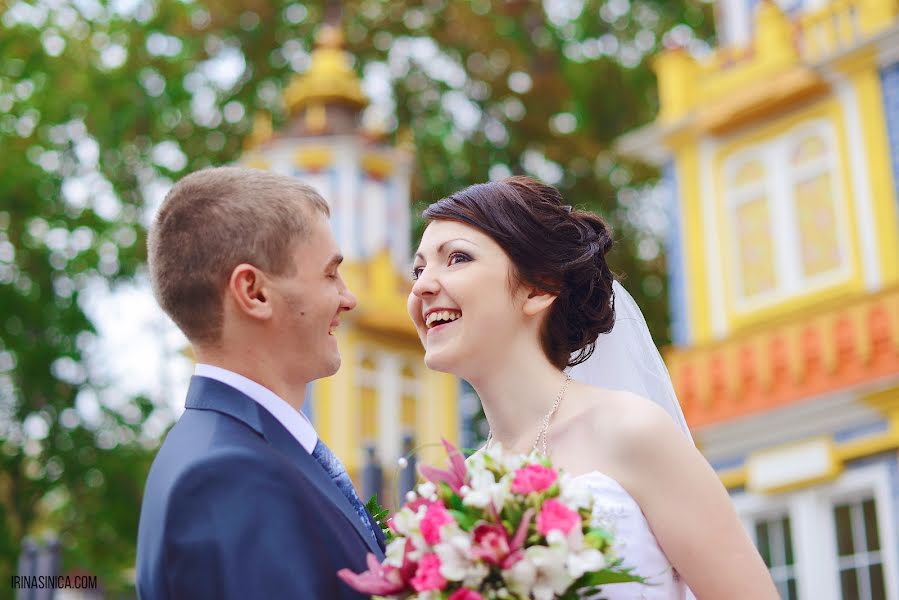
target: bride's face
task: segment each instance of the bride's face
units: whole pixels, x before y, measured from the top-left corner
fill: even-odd
[[[453,221],[434,221],[425,230],[413,264],[414,285],[408,299],[408,309],[426,352],[425,361],[429,368],[465,377],[488,366],[491,357],[501,356],[522,321],[520,302],[510,291],[511,261],[501,247],[488,236],[473,227]]]

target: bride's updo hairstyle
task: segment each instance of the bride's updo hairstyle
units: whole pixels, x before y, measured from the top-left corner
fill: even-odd
[[[514,266],[512,276],[513,290],[524,284],[557,296],[541,331],[541,344],[546,355],[555,366],[561,369],[584,362],[593,352],[598,335],[610,332],[614,324],[613,275],[604,258],[612,244],[611,231],[604,221],[593,213],[574,209],[565,204],[559,190],[529,177],[515,176],[504,180],[473,185],[431,204],[422,214],[427,223],[438,220],[456,221],[474,227],[494,240],[507,254]]]

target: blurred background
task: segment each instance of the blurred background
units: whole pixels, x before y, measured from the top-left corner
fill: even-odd
[[[176,179],[204,166],[237,163],[294,175],[315,186],[331,204],[334,231],[347,258],[344,274],[360,302],[338,334],[344,362],[339,374],[310,386],[304,408],[321,436],[343,460],[365,498],[375,493],[390,507],[412,485],[415,461],[439,460],[439,436],[473,448],[486,434],[476,397],[466,383],[424,368],[419,342],[404,310],[423,206],[468,184],[525,172],[557,186],[571,204],[599,212],[614,226],[616,246],[609,261],[642,308],[663,352],[697,443],[720,475],[785,598],[809,600],[899,598],[899,192],[899,2],[893,0],[465,0],[381,1],[5,0],[0,9],[0,597],[50,598],[7,586],[14,574],[96,575],[97,589],[57,591],[55,598],[132,598],[137,522],[145,475],[162,437],[181,412],[192,365],[187,342],[154,304],[145,276],[145,231],[160,201]]]

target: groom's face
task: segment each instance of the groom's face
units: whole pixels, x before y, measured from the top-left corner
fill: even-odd
[[[285,368],[293,379],[307,381],[332,375],[338,370],[341,361],[335,333],[340,323],[341,314],[354,308],[357,301],[345,284],[339,272],[339,267],[343,259],[332,233],[329,222],[324,215],[317,213],[312,216],[310,231],[305,239],[294,245],[291,257],[294,268],[288,275],[272,278],[273,290],[271,331],[277,355],[283,359]]]

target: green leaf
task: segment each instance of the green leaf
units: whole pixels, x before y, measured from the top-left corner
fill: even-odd
[[[618,583],[638,582],[643,583],[647,580],[643,577],[635,574],[631,568],[619,569],[610,569],[608,568],[597,572],[585,574],[577,583],[579,587],[590,587],[609,584]]]
[[[454,509],[450,509],[449,512],[456,521],[461,529],[464,531],[471,531],[480,519],[475,515]]]
[[[602,551],[612,544],[614,540],[613,536],[605,530],[600,528],[592,528],[585,534],[584,538],[585,544],[598,550]]]
[[[389,517],[390,511],[379,504],[377,495],[373,495],[365,504],[366,509],[380,528],[387,544],[393,540],[395,536],[387,524],[387,520]]]

